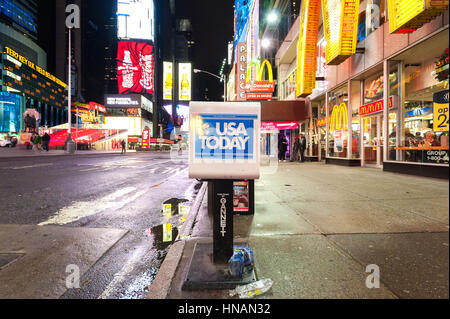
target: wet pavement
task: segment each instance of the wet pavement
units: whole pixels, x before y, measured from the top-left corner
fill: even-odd
[[[67,290],[63,282],[57,283],[60,298],[116,298],[133,299],[145,298],[148,287],[152,282],[169,248],[176,236],[177,227],[182,225],[189,207],[199,189],[197,181],[188,179],[186,163],[172,161],[168,153],[135,153],[125,155],[109,154],[69,157],[44,157],[5,159],[0,159],[0,200],[2,204],[2,212],[0,216],[0,225],[5,233],[13,227],[36,226],[52,234],[52,227],[59,228],[54,233],[70,228],[74,243],[84,235],[82,230],[95,229],[98,236],[113,229],[123,231],[124,235],[111,243],[93,259],[89,248],[98,245],[98,238],[93,235],[80,256],[73,263],[82,263],[80,288]],[[165,213],[163,203],[177,198],[185,200],[181,214]],[[45,279],[46,269],[28,259],[29,265],[33,272]],[[72,254],[75,245],[69,245],[59,252],[64,261],[71,262],[70,258],[65,258]],[[165,226],[165,235],[173,238],[163,238],[156,229]],[[26,298],[40,298],[45,296],[39,294],[39,289],[35,289],[35,293]],[[13,262],[7,269],[20,266],[20,262]],[[83,259],[89,259],[94,263],[83,265]],[[64,273],[66,265],[61,264],[59,271]],[[48,251],[41,252],[51,256],[51,245]],[[10,249],[7,244],[0,251]],[[19,230],[14,230],[17,237]],[[36,236],[31,232],[29,236]],[[14,285],[7,288],[14,289]]]

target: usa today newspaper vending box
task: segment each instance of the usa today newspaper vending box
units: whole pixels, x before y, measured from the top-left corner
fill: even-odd
[[[205,179],[239,180],[244,179],[260,179],[260,149],[259,145],[260,137],[261,107],[259,103],[191,102],[190,107],[190,141],[189,174],[190,178]]]
[[[236,181],[248,181],[260,178],[260,137],[261,107],[260,103],[206,102],[190,102],[190,141],[189,164],[189,177],[208,181],[212,194],[208,200],[212,200],[212,211],[214,215],[213,228],[213,262],[215,266],[220,264],[225,265],[234,254],[233,235],[233,215],[235,210],[239,205],[235,199]],[[211,265],[192,265],[196,259],[196,254],[201,255],[207,248],[197,248],[192,260],[189,274],[184,286],[188,283],[191,289],[195,281],[199,282],[206,281],[206,286],[199,285],[198,288],[219,288],[224,283],[230,283],[229,278],[222,278],[224,271],[218,271],[208,276],[214,278],[216,285],[209,282],[210,278],[202,278],[202,272],[194,269],[212,269]],[[245,207],[245,192],[237,192],[241,202],[240,206]],[[202,256],[198,256],[197,260],[207,260]]]

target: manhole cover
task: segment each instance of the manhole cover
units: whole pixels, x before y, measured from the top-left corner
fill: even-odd
[[[4,254],[0,253],[0,270],[1,270],[16,260],[23,256],[23,254],[9,254],[11,253]]]

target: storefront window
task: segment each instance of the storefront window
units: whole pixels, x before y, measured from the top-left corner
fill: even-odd
[[[449,86],[448,73],[448,41],[443,41],[439,38],[426,40],[428,43],[410,49],[403,61],[404,71],[403,83],[405,92],[402,101],[402,105],[400,122],[401,128],[401,135],[396,148],[396,159],[401,161],[422,163],[449,164],[449,135],[448,112],[448,90]]]
[[[348,106],[348,90],[347,85],[344,86],[329,93],[328,109],[329,115],[328,128],[328,156],[331,157],[347,158],[348,139],[349,129]]]
[[[21,129],[22,118],[21,117],[21,99],[19,95],[14,94],[7,92],[0,92],[0,132],[9,133],[18,133]]]
[[[359,112],[361,104],[361,81],[357,80],[351,82],[351,95],[352,117],[352,159],[360,159],[360,150],[361,146],[360,137],[361,139],[360,133],[361,131],[360,116]]]
[[[309,141],[309,149],[308,153],[312,155],[313,157],[317,157],[319,156],[318,151],[319,153],[319,135],[317,123],[318,119],[318,108],[319,108],[318,104],[314,103],[312,107],[311,124],[311,131],[310,129],[311,135]]]

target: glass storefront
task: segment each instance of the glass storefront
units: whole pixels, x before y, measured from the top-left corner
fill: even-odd
[[[389,119],[389,148],[388,157],[390,161],[433,164],[449,164],[449,139],[448,110],[446,115],[444,109],[448,109],[448,91],[449,87],[448,68],[448,28],[445,32],[437,35],[410,49],[406,52],[395,58],[402,72],[401,89],[401,108],[396,112],[390,112]],[[443,41],[443,37],[447,36],[447,41]]]
[[[335,158],[347,158],[348,138],[349,131],[348,100],[348,86],[344,85],[338,89],[330,92],[328,102],[328,119],[329,117],[328,126],[328,157]]]
[[[21,131],[22,127],[22,120],[21,116],[24,111],[21,101],[22,100],[20,96],[12,93],[6,92],[0,92],[0,132],[7,133],[17,133]]]

